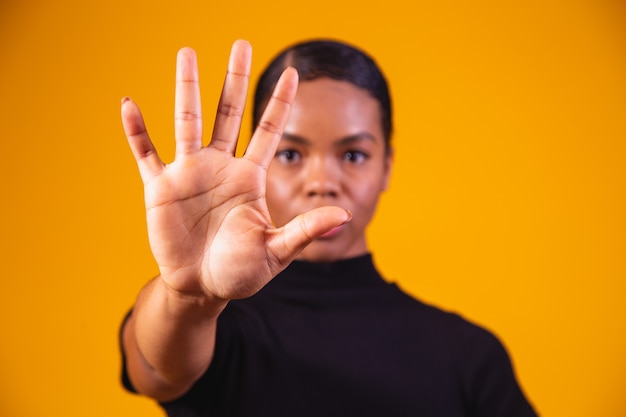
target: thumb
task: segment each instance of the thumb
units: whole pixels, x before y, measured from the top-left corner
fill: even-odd
[[[272,273],[276,274],[286,267],[304,248],[316,238],[333,229],[350,221],[353,216],[350,211],[334,206],[326,206],[311,210],[297,216],[282,227],[273,230],[268,240],[268,254],[275,257],[274,262],[270,262]]]

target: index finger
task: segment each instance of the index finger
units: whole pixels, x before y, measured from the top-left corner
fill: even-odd
[[[282,137],[285,125],[286,125],[296,93],[298,82],[298,72],[294,67],[289,67],[284,70],[275,87],[247,148],[244,156],[254,161],[258,164],[264,167],[268,167],[274,156],[277,147]]]
[[[177,57],[176,80],[175,115],[175,124],[176,154],[193,152],[202,148],[202,117],[198,71],[196,54],[193,49],[187,47],[181,49],[178,53]]]

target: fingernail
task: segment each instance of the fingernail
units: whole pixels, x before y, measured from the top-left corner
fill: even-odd
[[[123,104],[129,101],[131,101],[131,98],[127,96],[125,98],[124,96],[121,100],[121,104]]]

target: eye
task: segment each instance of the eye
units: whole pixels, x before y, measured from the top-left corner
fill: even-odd
[[[279,150],[274,157],[282,163],[288,164],[292,164],[301,160],[301,155],[298,151],[291,149],[287,149],[283,150]]]
[[[345,152],[343,156],[343,160],[350,162],[350,163],[359,164],[369,159],[369,155],[366,153],[362,151],[356,150],[350,150],[346,152]]]

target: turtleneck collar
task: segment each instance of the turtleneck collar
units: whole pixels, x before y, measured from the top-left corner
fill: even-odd
[[[267,287],[273,287],[277,289],[316,288],[353,288],[376,285],[385,284],[384,280],[378,272],[373,262],[372,255],[368,253],[357,257],[330,262],[313,262],[298,260],[294,261],[281,273],[269,283]]]

